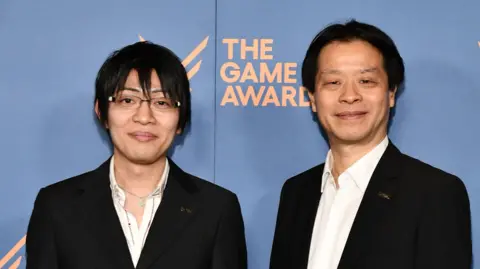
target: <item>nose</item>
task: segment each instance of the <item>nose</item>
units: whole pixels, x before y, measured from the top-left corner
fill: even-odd
[[[348,83],[344,84],[341,95],[339,97],[339,101],[342,103],[352,104],[358,102],[362,100],[362,96],[359,92],[357,85],[355,83],[351,82],[352,83]]]
[[[137,122],[144,125],[147,124],[155,122],[155,119],[153,115],[152,111],[150,107],[150,103],[147,101],[142,101],[139,107],[133,117],[134,122]]]

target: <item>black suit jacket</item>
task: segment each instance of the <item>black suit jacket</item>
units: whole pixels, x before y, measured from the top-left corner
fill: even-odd
[[[90,268],[113,269],[130,269],[134,268],[123,231],[113,203],[109,179],[109,159],[95,170],[54,184],[40,190],[35,202],[28,228],[26,244],[26,269],[86,269]],[[173,161],[169,160],[170,171],[163,199],[156,213],[136,269],[247,269],[247,259],[243,220],[239,203],[235,194],[218,186],[183,172]]]
[[[469,199],[464,185],[460,179],[456,177],[401,153],[390,141],[389,145],[378,164],[368,185],[347,240],[338,268],[345,269],[470,269],[472,257],[471,224]],[[287,180],[282,189],[271,256],[270,269],[307,269],[311,237],[318,205],[321,197],[321,183],[324,163]]]

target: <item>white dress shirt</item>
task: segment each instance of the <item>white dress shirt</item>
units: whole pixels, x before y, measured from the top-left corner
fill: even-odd
[[[360,204],[371,177],[381,157],[385,151],[389,142],[387,136],[377,146],[352,165],[338,177],[338,189],[336,188],[332,172],[333,164],[334,160],[331,151],[328,152],[322,177],[321,191],[322,195],[318,208],[311,240],[308,264],[308,269],[337,269],[340,259]]]
[[[139,228],[135,216],[124,209],[126,197],[125,193],[116,182],[114,170],[114,159],[112,155],[110,166],[110,171],[109,175],[110,179],[110,183],[114,204],[126,239],[133,263],[136,267],[146,239],[152,222],[156,212],[161,202],[163,191],[166,185],[169,171],[169,164],[167,159],[166,161],[165,168],[161,178],[157,187],[147,199],[144,208],[144,212],[140,226]]]

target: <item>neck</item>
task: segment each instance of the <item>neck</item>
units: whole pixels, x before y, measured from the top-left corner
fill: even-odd
[[[114,172],[117,183],[120,187],[137,195],[142,196],[150,194],[157,187],[165,169],[166,158],[165,156],[153,163],[149,164],[138,164],[130,161],[120,154],[114,154]]]
[[[355,143],[351,144],[345,143],[334,143],[330,142],[331,146],[331,152],[334,160],[332,170],[333,175],[336,180],[340,174],[341,174],[345,171],[356,162],[372,150],[385,138],[386,134],[383,134],[372,140],[366,143]]]

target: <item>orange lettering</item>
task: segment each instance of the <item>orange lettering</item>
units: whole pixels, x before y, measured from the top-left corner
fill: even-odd
[[[233,88],[233,86],[229,85],[226,90],[221,102],[220,106],[225,106],[227,103],[231,103],[235,106],[239,106],[239,104]]]
[[[258,39],[253,39],[253,45],[249,46],[246,43],[246,39],[241,39],[240,41],[240,45],[241,59],[244,60],[246,59],[246,54],[247,52],[251,52],[252,54],[252,59],[258,60],[258,56],[259,48]]]
[[[273,86],[269,86],[266,94],[262,103],[262,106],[266,106],[270,103],[274,103],[276,107],[277,106],[281,106],[280,105],[277,95]]]
[[[298,80],[294,77],[290,77],[290,76],[294,76],[296,75],[296,71],[297,63],[293,62],[286,62],[288,63],[284,63],[284,83],[296,83],[297,81]],[[291,68],[294,68],[292,71]]]
[[[273,39],[261,39],[260,42],[260,59],[265,60],[271,60],[273,59],[273,55],[267,55],[267,52],[272,52],[273,48],[271,44],[273,44]]]
[[[226,38],[222,40],[223,45],[224,44],[227,44],[227,51],[228,59],[231,60],[233,59],[234,45],[234,44],[238,44],[239,40],[240,39],[236,39]]]
[[[307,90],[308,91],[305,87],[301,86],[299,90],[299,106],[302,107],[310,107],[310,102],[308,98],[306,102],[305,94],[306,95],[308,96]]]
[[[238,65],[234,62],[227,62],[223,64],[220,70],[220,75],[223,81],[227,83],[232,83],[237,82],[240,76],[240,69]],[[232,68],[228,73],[227,75],[227,68]]]
[[[239,82],[243,83],[248,80],[252,80],[252,82],[257,83],[258,83],[258,79],[256,75],[255,70],[251,62],[248,62],[246,65],[241,78]]]
[[[260,65],[260,83],[265,83],[263,82],[267,81],[271,84],[275,79],[276,77],[276,83],[281,83],[282,78],[281,74],[282,70],[282,63],[278,62],[276,63],[274,68],[272,72],[271,73],[267,63],[265,62],[261,62]]]
[[[287,104],[287,100],[290,101],[290,105],[294,107],[298,106],[297,105],[296,100],[295,102],[296,90],[293,86],[283,86],[282,89],[282,106],[284,107],[288,106]]]
[[[243,94],[242,87],[237,85],[236,88],[238,94],[240,99],[243,106],[247,106],[250,99],[251,99],[254,106],[258,106],[260,102],[262,96],[265,89],[265,86],[261,86],[258,93],[256,95],[255,93],[255,89],[252,85],[248,86],[247,90],[245,95]]]

